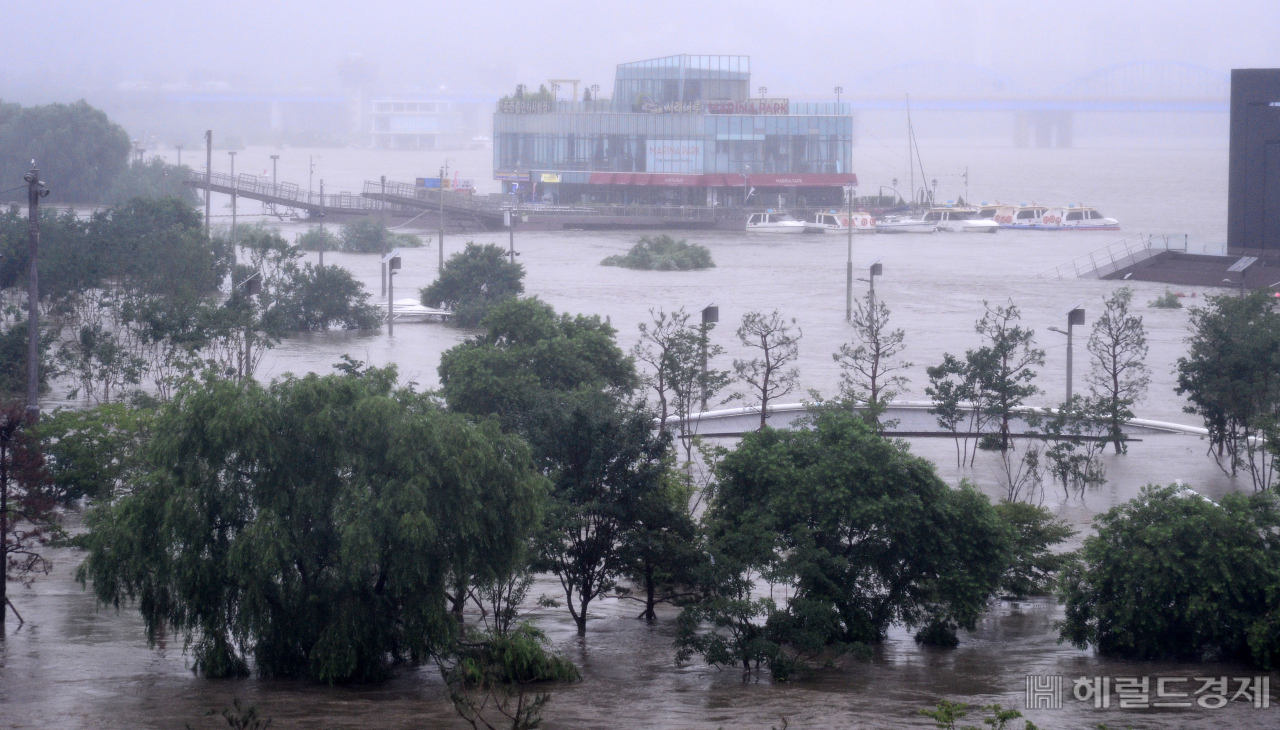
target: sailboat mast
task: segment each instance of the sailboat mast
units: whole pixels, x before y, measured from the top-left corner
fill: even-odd
[[[910,112],[909,94],[906,94],[906,106],[908,121],[908,140],[909,158],[910,190],[912,194],[912,206],[915,205],[914,165],[913,141],[914,136]]]

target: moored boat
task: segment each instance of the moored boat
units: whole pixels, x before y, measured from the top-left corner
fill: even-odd
[[[773,211],[752,214],[747,220],[746,227],[747,232],[770,233],[804,233],[806,229],[806,223],[796,219],[785,212]]]
[[[1093,207],[1073,204],[1065,207],[1055,207],[1046,209],[1042,217],[1040,228],[1047,230],[1120,230],[1119,222],[1115,219],[1106,217]]]
[[[877,233],[933,233],[937,228],[937,220],[933,221],[905,216],[889,216],[875,221],[875,229]]]
[[[806,222],[806,226],[819,232],[842,233],[848,233],[850,215],[846,212],[829,211],[816,213],[812,222]],[[876,229],[876,220],[871,214],[863,212],[853,212],[852,217],[854,233],[873,233]]]
[[[923,220],[927,222],[932,222],[938,231],[957,232],[979,232],[996,233],[1000,228],[1000,224],[991,219],[981,218],[977,215],[977,211],[971,208],[949,207],[932,209],[924,215]]]

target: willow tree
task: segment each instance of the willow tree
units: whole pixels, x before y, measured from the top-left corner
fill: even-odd
[[[326,682],[375,680],[397,661],[416,662],[446,651],[457,628],[445,605],[447,577],[463,569],[474,573],[506,571],[538,524],[542,484],[521,441],[501,434],[493,422],[473,426],[460,417],[437,410],[425,396],[394,387],[395,369],[362,369],[349,362],[343,375],[286,377],[264,387],[251,380],[208,382],[187,387],[158,413],[147,455],[149,470],[130,484],[126,496],[96,508],[86,518],[88,556],[77,577],[91,582],[98,601],[117,608],[136,601],[151,642],[170,631],[184,635],[196,669],[210,676],[244,676],[252,663],[262,676],[303,676]]]

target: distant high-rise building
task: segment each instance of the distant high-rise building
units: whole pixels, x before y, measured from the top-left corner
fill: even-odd
[[[1231,79],[1231,98],[1228,219],[1228,251],[1233,254],[1280,256],[1280,69],[1233,69]]]

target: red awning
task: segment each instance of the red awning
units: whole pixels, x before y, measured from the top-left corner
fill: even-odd
[[[754,187],[840,187],[857,184],[856,174],[849,173],[754,174],[750,174],[745,182],[741,174],[712,174],[700,175],[688,174],[592,172],[589,178],[589,184],[597,185],[697,187],[741,187],[745,184]]]

